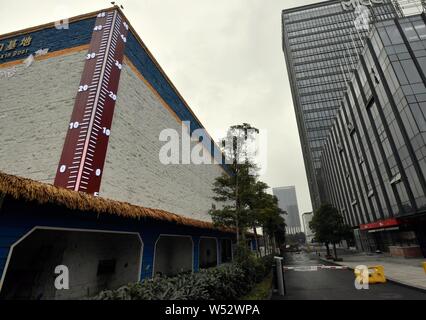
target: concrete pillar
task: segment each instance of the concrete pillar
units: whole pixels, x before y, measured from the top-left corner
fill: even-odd
[[[7,258],[9,254],[10,248],[8,247],[1,247],[0,250],[0,289],[1,291],[2,281],[5,275],[6,270],[5,270]]]
[[[194,258],[193,261],[194,265],[193,268],[194,272],[199,272],[199,265],[200,247],[200,237],[198,236],[194,236],[192,237],[194,245],[194,250],[193,254]]]
[[[218,239],[218,265],[221,265],[222,263],[222,241],[219,237]]]
[[[141,234],[141,237],[143,241],[144,245],[143,256],[142,260],[141,281],[145,279],[149,279],[153,276],[154,256],[155,244],[158,237],[158,236],[151,235],[147,236],[148,235]]]

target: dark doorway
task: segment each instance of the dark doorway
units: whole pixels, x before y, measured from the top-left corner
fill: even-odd
[[[228,263],[232,261],[232,241],[229,239],[221,239],[221,262],[224,263]]]
[[[205,269],[213,267],[216,267],[218,263],[217,258],[218,257],[217,250],[217,240],[213,238],[201,238],[200,240],[199,265],[201,269]]]
[[[78,299],[93,296],[105,289],[116,289],[128,283],[139,281],[141,269],[142,245],[140,238],[136,235],[116,233],[83,231],[40,229],[36,229],[12,249],[9,263],[6,270],[5,277],[0,293],[0,300],[57,300]],[[55,286],[55,281],[58,276],[55,272],[57,266],[67,266],[69,278],[69,289],[62,289],[58,290]]]

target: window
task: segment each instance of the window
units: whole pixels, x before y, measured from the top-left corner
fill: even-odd
[[[417,21],[413,23],[414,25],[415,30],[416,30],[418,35],[420,38],[421,39],[426,39],[426,25],[421,21]]]
[[[401,85],[404,85],[408,84],[408,81],[406,77],[403,69],[400,63],[401,62],[396,62],[392,63],[394,70],[399,81]]]
[[[392,184],[396,184],[400,182],[401,182],[401,174],[399,173],[397,173],[392,179],[390,182]]]
[[[425,75],[426,73],[426,57],[420,57],[419,56],[418,61],[422,70]]]
[[[391,25],[386,27],[386,30],[392,44],[402,44],[403,42],[403,40],[399,32],[399,31],[395,25]]]
[[[410,23],[406,23],[401,25],[405,35],[407,37],[408,41],[414,41],[419,40],[417,33],[414,28]]]
[[[422,82],[421,78],[412,60],[405,60],[400,62],[410,83],[417,83]]]

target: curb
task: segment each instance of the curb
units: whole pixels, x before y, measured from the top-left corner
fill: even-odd
[[[399,280],[386,276],[386,280],[392,283],[408,288],[416,290],[421,292],[426,293],[426,288],[422,286],[415,286]],[[329,263],[336,265],[342,265],[333,261],[328,260],[321,257],[318,257],[321,261]],[[349,266],[347,266],[349,270],[354,270],[354,268]]]

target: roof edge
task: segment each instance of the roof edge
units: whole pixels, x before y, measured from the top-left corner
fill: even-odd
[[[323,1],[305,5],[292,7],[293,8],[284,9],[282,10],[282,14],[295,12],[299,11],[313,8],[318,7],[324,6],[330,4],[342,2],[342,0],[325,0],[327,1]]]
[[[16,200],[21,200],[29,202],[35,202],[41,205],[52,204],[65,207],[70,210],[75,210],[79,211],[113,215],[124,218],[143,219],[147,219],[191,227],[214,230],[229,233],[236,232],[231,228],[219,227],[210,222],[193,219],[159,209],[155,209],[134,205],[124,202],[94,196],[84,193],[61,188],[48,184],[29,179],[7,174],[0,171],[0,193]]]

